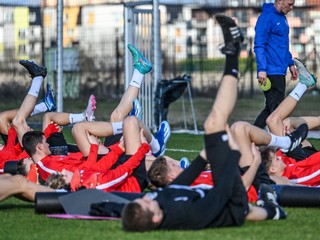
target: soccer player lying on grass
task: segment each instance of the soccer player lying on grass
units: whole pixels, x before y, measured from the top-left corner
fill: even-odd
[[[78,117],[73,122],[83,121],[86,120],[85,115],[89,114],[93,115],[95,107],[95,100],[94,95],[90,96],[87,108],[85,112],[78,114],[61,113],[53,112],[45,113],[43,117],[43,123],[44,133],[50,145],[55,146],[60,146],[65,145],[67,148],[67,144],[63,136],[59,136],[59,128],[58,128],[52,124],[48,124],[54,121],[60,124],[65,125],[70,124],[70,119],[72,119],[72,116],[76,116],[80,115],[83,116],[82,118]],[[14,157],[13,153],[15,154],[19,153],[19,148],[22,152],[22,149],[19,142],[16,145],[16,139],[17,135],[14,127],[10,127],[7,137],[8,142],[7,142],[5,150],[10,149],[12,153],[11,155],[5,156],[2,154],[1,158],[5,160],[19,160],[23,158],[29,158],[29,155],[24,151],[18,156]],[[7,115],[5,113],[1,116],[8,121],[10,120],[9,116],[14,112],[17,114],[18,110],[8,110],[9,114]],[[54,109],[55,109],[55,105],[51,97],[51,102]],[[17,123],[15,121],[15,127],[16,127],[23,122]],[[70,149],[75,147],[70,144]],[[51,87],[50,92],[52,93]],[[35,64],[31,63],[33,65]],[[52,94],[49,95],[52,96]]]
[[[299,81],[293,90],[278,107],[267,119],[267,124],[270,130],[273,134],[280,135],[284,135],[289,134],[294,129],[291,127],[296,127],[304,122],[308,124],[309,129],[311,129],[320,126],[320,122],[319,117],[304,117],[301,119],[295,118],[288,118],[293,111],[297,105],[300,99],[308,88],[313,87],[316,83],[317,79],[309,72],[300,60],[294,58],[294,61],[299,73]],[[285,154],[289,157],[296,159],[297,161],[302,160],[317,152],[317,151],[312,145],[309,141],[305,140],[302,144],[295,149],[295,150]],[[290,123],[292,120],[292,126]]]
[[[86,158],[80,153],[64,156],[50,156],[50,151],[44,135],[41,132],[31,131],[25,134],[23,138],[23,144],[26,150],[31,156],[33,160],[37,165],[40,178],[45,181],[52,173],[60,172],[64,169],[71,171],[82,170],[84,166],[88,165],[86,162]],[[166,142],[167,142],[170,135],[170,128],[168,123],[165,121],[161,123],[159,132],[156,135],[157,139],[154,138],[150,131],[146,128],[144,130],[144,134],[148,140],[155,143],[149,144],[152,146],[157,144],[158,148],[156,151],[160,152],[164,152]],[[130,85],[120,101],[119,105],[114,112],[114,113],[122,116],[122,118],[128,115],[131,109],[128,105],[132,106],[132,101],[128,104],[128,99],[132,100],[137,96],[139,89],[137,86]],[[93,147],[88,140],[87,135],[78,134],[76,138],[78,141],[81,137],[81,143],[78,147],[85,145],[90,147],[88,149],[97,148],[99,154],[103,153],[109,155],[105,158],[114,159],[118,159],[119,155],[115,148],[117,148],[117,144],[114,145],[108,148],[100,144]],[[133,55],[136,60],[134,66],[142,71],[149,72],[151,69],[151,64],[140,61],[147,61],[135,48],[129,45],[129,49],[131,49]],[[141,189],[143,189],[147,186],[145,179],[146,174],[144,158],[138,168],[134,171],[133,175],[140,179],[140,168],[144,176],[141,185]],[[84,124],[84,126],[92,126],[101,131],[103,126],[108,126],[112,129],[111,124],[95,122],[90,124]],[[143,74],[137,71],[135,71],[132,82],[138,82],[136,74],[140,73],[139,78],[143,78]],[[115,166],[122,163],[128,159],[127,156],[116,162]],[[73,131],[79,133],[79,129],[76,124]],[[141,112],[141,108],[136,108],[137,112]],[[92,135],[92,131],[86,130],[85,133],[88,132]],[[120,125],[116,125],[122,129],[122,121]],[[109,150],[113,148],[114,152]],[[161,142],[161,148],[160,146],[159,142]],[[53,161],[54,158],[57,161]]]
[[[225,69],[214,104],[204,124],[205,155],[202,151],[186,170],[168,186],[149,193],[125,205],[121,215],[123,228],[128,231],[147,231],[157,229],[196,229],[242,225],[246,219],[275,219],[284,218],[285,214],[277,203],[271,190],[267,185],[263,185],[260,192],[263,207],[249,206],[246,192],[240,177],[238,163],[240,156],[239,152],[229,147],[227,139],[233,137],[227,135],[226,128],[228,119],[233,110],[237,97],[238,71],[238,58],[242,36],[240,30],[232,19],[223,15],[216,15],[217,19],[222,28],[225,42],[225,46],[221,51],[226,54],[226,64]],[[206,166],[209,161],[212,169],[212,177],[216,187],[210,189],[194,188],[189,187]],[[190,168],[194,171],[186,171]]]
[[[283,137],[283,132],[275,131],[279,136],[269,133],[246,122],[236,122],[231,126],[236,142],[238,143],[241,156],[239,163],[243,183],[248,193],[249,201],[256,201],[257,195],[253,193],[259,189],[260,183],[270,184],[275,183],[269,177],[261,163],[261,157],[256,157],[256,150],[253,148],[252,143],[259,146],[265,146],[278,147],[283,151],[288,153],[295,152],[295,149],[300,142],[298,138],[300,136],[306,137],[307,133],[307,125],[301,126],[298,132],[292,133],[294,129],[289,132],[287,132],[288,136]],[[268,122],[272,125],[271,129],[276,129],[276,122],[280,123],[277,128],[282,130],[281,123],[278,119],[288,115],[292,112],[298,100],[297,95],[302,96],[306,89],[313,86],[316,82],[314,77],[306,70],[304,66],[298,59],[294,60],[299,72],[299,83],[290,94],[272,115],[268,118]],[[148,172],[149,180],[157,187],[162,187],[167,185],[184,170],[164,158],[155,160]],[[212,179],[206,175],[210,175],[210,171],[204,171],[196,180],[192,185],[203,184],[207,184],[212,185]],[[320,126],[320,117],[306,117],[309,128]],[[291,120],[296,128],[306,122],[292,117]],[[283,122],[288,129],[290,123],[288,119]],[[275,180],[275,177],[270,177]],[[286,181],[281,181],[282,184]],[[253,183],[254,189],[251,186]]]
[[[22,158],[29,157],[27,153],[21,148],[20,142],[17,142],[17,137],[19,137],[19,133],[16,131],[15,124],[20,121],[23,126],[27,126],[26,118],[31,115],[35,115],[42,112],[55,110],[55,105],[53,101],[53,97],[51,88],[49,84],[47,84],[47,92],[45,97],[43,101],[39,104],[35,105],[43,80],[47,73],[46,67],[39,66],[33,62],[26,60],[21,60],[19,63],[27,69],[32,79],[31,86],[27,95],[25,99],[21,105],[19,109],[9,110],[5,111],[0,114],[0,125],[2,137],[4,139],[5,145],[0,152],[0,173],[3,173],[3,168],[6,161],[11,160],[18,160]],[[28,105],[27,109],[23,110],[26,106]],[[21,138],[21,131],[20,133],[20,140]],[[32,101],[28,100],[32,99]]]
[[[308,128],[310,129],[320,125],[320,120],[318,117],[292,118],[287,118],[291,113],[306,90],[310,87],[315,86],[316,80],[313,75],[309,73],[303,64],[297,59],[293,59],[298,70],[299,76],[299,81],[295,88],[292,91],[277,108],[268,118],[267,121],[269,128],[273,134],[268,134],[271,136],[269,145],[264,143],[266,133],[248,123],[242,122],[235,123],[232,127],[236,139],[239,145],[242,156],[240,160],[240,165],[243,170],[247,165],[252,169],[251,162],[250,143],[253,142],[258,145],[263,145],[271,147],[278,147],[277,155],[281,156],[283,160],[290,159],[286,156],[293,156],[297,159],[301,160],[308,156],[317,152],[317,150],[306,140],[304,140],[307,134]],[[299,141],[295,142],[289,149],[285,149],[289,142],[289,138],[276,137],[274,134],[281,136],[287,135],[292,137],[294,130],[299,127],[302,132],[305,132],[302,141],[304,147],[302,149]],[[265,168],[260,165],[260,169],[254,179],[253,183],[256,188],[262,180],[268,180],[263,172]],[[271,177],[272,183],[285,184],[291,184],[286,178],[282,178],[278,176],[273,175]],[[287,163],[295,162],[292,158]],[[294,128],[290,127],[291,120]]]
[[[284,151],[291,149],[302,141],[298,138],[302,135],[307,136],[307,127],[303,126],[288,136],[279,137],[271,134],[255,126],[245,122],[237,122],[232,125],[232,133],[240,151],[241,155],[239,162],[240,171],[242,174],[241,178],[248,195],[249,202],[256,202],[258,198],[257,192],[261,183],[269,184],[272,183],[268,178],[264,177],[256,179],[257,172],[261,164],[261,158],[260,153],[255,144],[260,145],[267,145],[277,147],[282,147]],[[169,184],[181,174],[184,170],[169,159],[168,161],[165,157],[159,157],[152,163],[150,168],[148,171],[148,176],[152,184],[157,187],[163,187]],[[206,170],[199,175],[191,185],[194,186],[204,185],[210,188],[214,185],[212,178],[211,170]],[[241,160],[246,165],[240,167]],[[188,171],[192,171],[190,168]]]
[[[28,93],[25,97],[19,109],[15,111],[15,115],[12,120],[12,124],[15,130],[11,129],[12,136],[10,136],[10,145],[14,142],[17,135],[19,142],[19,146],[17,145],[10,149],[12,152],[11,156],[5,156],[8,158],[4,160],[18,160],[22,158],[24,163],[26,161],[25,171],[27,175],[31,165],[29,157],[30,156],[28,151],[20,153],[18,148],[21,144],[22,138],[25,132],[28,132],[30,129],[26,121],[27,117],[31,114],[36,112],[40,112],[38,107],[36,111],[35,105],[43,80],[46,75],[47,71],[45,67],[39,66],[32,62],[24,60],[20,62],[28,71],[32,79],[32,83]],[[51,88],[48,88],[46,100],[46,109],[50,108],[51,110],[55,109],[55,105],[53,99],[52,92]],[[60,116],[64,114],[58,113],[49,113],[51,117],[52,114]],[[44,116],[45,122],[50,119],[49,115]],[[13,158],[13,154],[17,154],[16,158]],[[4,119],[9,120],[8,116]],[[3,153],[1,157],[4,157]]]
[[[277,149],[269,147],[263,150],[261,154],[262,156],[262,161],[265,166],[267,171],[270,176],[277,184],[281,184],[296,185],[296,184],[308,186],[320,187],[320,152],[313,154],[309,157],[301,161],[297,162],[294,159],[286,157],[285,155],[281,156],[277,153]]]
[[[132,55],[134,64],[133,63],[134,70],[131,81],[130,80],[129,85],[116,108],[112,113],[110,117],[110,122],[99,121],[78,123],[72,129],[72,133],[76,143],[84,156],[88,156],[90,149],[90,144],[86,139],[86,132],[98,137],[107,137],[105,144],[109,140],[112,142],[117,142],[122,133],[122,123],[125,117],[129,115],[134,115],[141,119],[142,111],[141,105],[137,99],[139,94],[140,88],[144,78],[144,75],[148,73],[152,70],[152,64],[133,46],[129,44],[128,47]],[[151,148],[152,153],[155,156],[163,155],[165,150],[165,145],[169,138],[170,134],[170,128],[168,123],[164,121],[160,124],[158,133],[162,133],[160,135],[156,134],[154,137],[148,128],[140,121],[140,126],[144,129],[144,133]],[[108,153],[108,149],[99,149],[99,154],[104,154]],[[133,101],[133,108],[131,112],[132,105]],[[109,136],[111,136],[111,141],[109,137]]]
[[[143,132],[140,128],[138,119],[133,116],[128,116],[123,123],[123,142],[121,142],[118,149],[113,151],[118,152],[118,156],[110,160],[109,153],[96,162],[97,156],[97,147],[95,149],[96,157],[95,155],[92,159],[91,152],[86,162],[87,165],[72,172],[64,170],[60,173],[52,174],[47,180],[46,185],[52,188],[62,188],[74,191],[84,187],[87,188],[94,188],[109,192],[111,191],[130,192],[142,192],[148,183],[144,164],[141,163],[144,159],[150,148],[144,136]],[[125,148],[125,157],[126,159],[123,164],[119,164],[115,167],[111,168],[117,161],[119,156],[124,152]],[[92,145],[92,146],[98,146],[99,142],[98,138],[88,134],[87,136]]]
[[[295,150],[287,152],[280,151],[273,148],[266,148],[262,153],[263,159],[262,159],[272,180],[278,184],[300,184],[310,186],[319,186],[319,180],[316,172],[318,168],[319,156],[318,150],[314,148],[310,142],[305,139]],[[304,123],[307,123],[309,130],[320,126],[320,117],[303,117],[299,118],[295,117],[287,117],[292,113],[301,97],[302,97],[307,88],[314,86],[316,83],[316,79],[297,58],[294,61],[299,73],[299,82],[293,90],[270,116],[266,121],[271,132],[278,134],[290,134],[298,126]]]
[[[44,114],[43,119],[43,123],[44,133],[47,139],[48,144],[52,147],[52,150],[56,151],[57,145],[60,149],[60,146],[65,146],[69,152],[79,152],[76,146],[67,143],[59,129],[57,125],[49,124],[53,121],[59,124],[66,125],[70,124],[70,120],[72,116],[83,116],[82,118],[78,117],[72,121],[75,122],[82,121],[86,120],[85,115],[89,113],[89,112],[93,115],[95,107],[95,100],[93,95],[89,98],[89,102],[86,110],[84,113],[76,114],[63,113],[51,112]],[[29,156],[21,147],[20,143],[16,143],[17,134],[14,127],[10,127],[7,137],[7,143],[4,149],[0,151],[2,153],[0,156],[0,172],[3,171],[3,167],[6,161],[18,160],[27,158],[21,162],[29,161]],[[9,120],[9,119],[4,113],[2,116]],[[24,172],[28,173],[28,167]],[[18,112],[15,110],[11,111],[6,112]],[[20,168],[23,169],[23,167]]]

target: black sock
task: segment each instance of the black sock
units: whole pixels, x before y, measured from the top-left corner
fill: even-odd
[[[225,66],[224,75],[231,75],[237,78],[238,78],[239,60],[238,60],[240,49],[240,45],[241,44],[238,43],[234,44],[236,48],[237,49],[235,54],[233,55],[226,54],[226,59]]]
[[[274,204],[266,202],[265,203],[263,207],[267,212],[267,219],[273,219],[275,216],[277,212],[276,213],[276,208]]]

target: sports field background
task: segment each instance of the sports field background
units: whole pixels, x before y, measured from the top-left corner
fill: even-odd
[[[320,234],[319,223],[320,208],[307,209],[305,208],[285,208],[288,214],[288,219],[279,221],[247,222],[243,227],[237,228],[209,229],[198,231],[160,231],[144,233],[127,233],[122,231],[120,222],[116,221],[70,220],[53,219],[49,218],[44,215],[38,215],[34,213],[33,203],[27,203],[17,199],[13,198],[0,203],[0,213],[1,239],[73,239],[77,240],[82,239],[174,239],[215,239],[234,240],[241,239],[245,240],[250,239],[286,239],[291,240],[298,239],[311,240],[318,239]],[[168,144],[168,151],[165,153],[177,159],[184,156],[192,160],[203,146],[203,136],[190,134],[172,134]],[[262,97],[257,99],[247,100],[240,99],[232,116],[231,121],[245,119],[250,121],[254,118],[263,102]],[[98,100],[96,119],[106,120],[118,101]],[[316,114],[320,109],[313,109],[309,110],[311,103],[319,102],[319,96],[306,96],[299,104],[295,114],[299,115],[310,111]],[[78,112],[85,107],[86,103],[77,101],[66,103],[66,108],[72,112]],[[5,103],[1,101],[0,106],[1,110],[7,109],[18,106],[18,102]],[[69,142],[73,142],[70,136],[70,128],[65,128],[65,133]],[[320,148],[320,140],[311,140],[319,150]],[[39,123],[40,115],[36,118],[31,119],[32,123]],[[206,103],[209,111],[212,101]],[[171,118],[175,111],[170,111]],[[201,120],[206,117],[201,115]],[[205,103],[201,103],[202,107]]]

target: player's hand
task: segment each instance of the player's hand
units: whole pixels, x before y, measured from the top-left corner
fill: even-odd
[[[261,155],[259,150],[257,146],[256,146],[253,142],[251,146],[251,150],[253,157],[253,161],[259,164],[261,163]]]
[[[258,80],[259,84],[266,86],[264,85],[266,85],[267,73],[265,72],[258,72]]]
[[[232,132],[229,126],[229,125],[226,126],[226,130],[228,137],[228,143],[229,147],[233,150],[239,151],[239,147],[233,136]]]
[[[143,129],[141,129],[140,132],[140,138],[141,144],[146,143],[148,143],[144,135]]]
[[[86,132],[87,138],[90,144],[94,144],[99,145],[100,143],[100,139],[98,137],[91,135],[87,130]]]
[[[118,147],[122,149],[124,152],[125,150],[125,148],[123,136],[122,136],[119,141]]]
[[[291,73],[291,80],[295,81],[296,80],[298,79],[298,75],[299,75],[298,71],[294,65],[293,65],[289,67],[289,69]]]
[[[292,130],[290,118],[287,118],[282,121],[283,127],[283,131],[284,137],[286,134],[290,134],[291,133],[293,129]]]

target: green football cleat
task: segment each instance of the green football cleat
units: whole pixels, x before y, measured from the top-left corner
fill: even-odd
[[[152,64],[136,49],[133,45],[129,44],[128,43],[128,48],[130,51],[132,55],[134,64],[133,63],[134,68],[138,70],[141,74],[145,75],[146,74],[152,70]]]
[[[314,86],[317,82],[317,78],[307,70],[305,66],[299,59],[295,58],[294,59],[294,63],[298,71],[299,75],[299,82],[307,86],[308,88]]]

